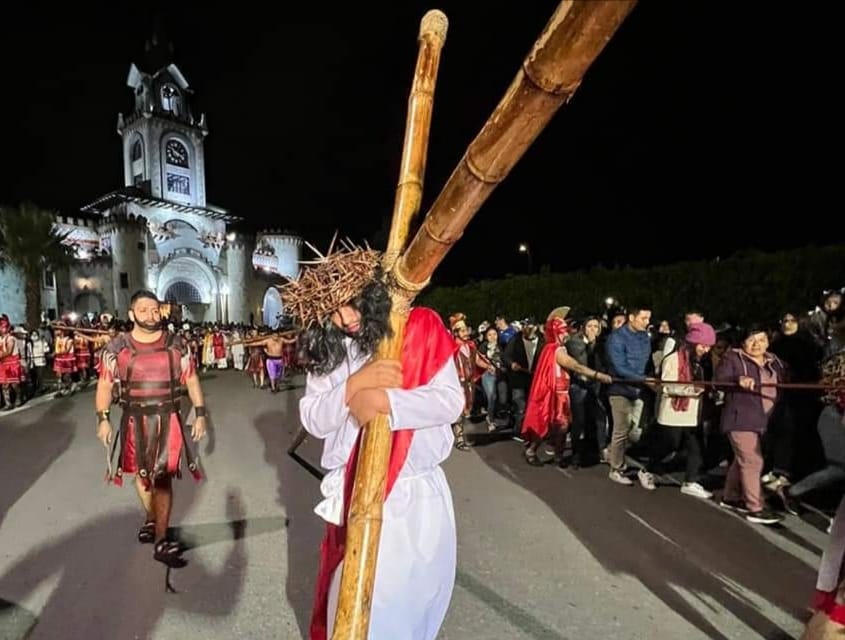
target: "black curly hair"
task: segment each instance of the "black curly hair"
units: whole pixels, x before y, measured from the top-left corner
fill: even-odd
[[[381,340],[392,335],[389,322],[391,307],[391,299],[387,288],[378,272],[374,281],[370,282],[350,304],[361,313],[361,325],[359,331],[351,336],[361,354],[370,355],[374,353]],[[338,367],[347,356],[343,341],[347,335],[328,318],[321,324],[314,323],[300,334],[297,346],[298,357],[306,371],[318,375],[326,375]]]

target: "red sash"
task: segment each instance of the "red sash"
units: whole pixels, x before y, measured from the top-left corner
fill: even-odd
[[[454,356],[457,346],[440,318],[433,310],[423,307],[418,307],[411,310],[405,330],[401,360],[403,372],[403,388],[409,389],[424,385]],[[333,574],[343,560],[345,551],[346,525],[354,479],[361,432],[351,452],[345,469],[344,492],[344,518],[342,527],[328,523],[326,533],[320,549],[320,563],[310,629],[310,640],[327,640],[328,622],[328,596]],[[414,430],[393,430],[385,496],[386,500],[405,462],[413,438]]]

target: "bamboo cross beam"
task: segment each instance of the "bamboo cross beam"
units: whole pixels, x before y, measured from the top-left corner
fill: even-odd
[[[381,528],[382,512],[392,440],[387,416],[379,415],[364,428],[347,522],[346,546],[337,609],[334,622],[333,640],[367,640],[370,612]],[[419,210],[433,99],[441,51],[445,41],[448,23],[445,15],[435,10],[425,14],[420,24],[418,55],[410,96],[402,158],[388,246],[383,259],[383,268],[389,270],[405,247],[412,219]],[[375,355],[376,359],[400,359],[405,326],[408,318],[410,299],[402,296],[394,287],[392,291],[392,308],[389,318],[392,336],[382,341]]]
[[[442,51],[448,28],[448,19],[441,11],[433,10],[425,14],[421,22],[419,38],[419,50],[409,99],[404,142],[389,238],[383,260],[384,270],[389,271],[405,247],[411,223],[419,210],[421,203],[436,80]]]
[[[56,329],[60,329],[65,331],[81,333],[103,334],[107,334],[109,330],[95,329],[91,328],[75,327],[66,325],[59,323],[51,323],[51,326]]]
[[[411,219],[402,214],[402,210],[414,211],[414,199],[397,193],[387,259],[393,304],[390,320],[393,337],[381,342],[375,358],[400,359],[405,326],[412,301],[428,283],[433,272],[495,187],[503,180],[558,109],[572,97],[587,70],[636,4],[636,0],[565,0],[559,5],[496,109],[473,142],[436,200],[417,234],[403,251]],[[346,544],[333,640],[367,640],[391,440],[387,416],[380,415],[364,427],[347,521]],[[436,65],[428,65],[432,84]],[[412,109],[423,102],[411,100],[409,105]],[[402,157],[414,157],[407,147]],[[390,256],[399,250],[399,258],[394,261]],[[420,55],[424,55],[424,42],[420,42]],[[406,148],[413,137],[406,134]]]
[[[232,346],[240,344],[246,346],[251,346],[262,342],[274,336],[284,339],[297,336],[299,331],[292,330],[294,331],[278,332],[272,333],[244,340],[233,341],[228,344]]]
[[[424,286],[434,271],[496,186],[502,182],[562,105],[566,104],[574,95],[588,69],[635,6],[637,0],[564,0],[559,5],[495,110],[467,150],[429,211],[421,228],[396,266],[399,281]]]

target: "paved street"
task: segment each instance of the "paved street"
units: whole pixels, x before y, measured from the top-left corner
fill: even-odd
[[[214,429],[201,451],[207,480],[198,484],[187,474],[177,485],[173,522],[189,546],[187,568],[171,572],[175,593],[165,593],[164,566],[152,561],[152,547],[135,542],[141,518],[133,488],[106,486],[103,447],[95,440],[92,390],[0,417],[0,639],[228,639],[306,638],[322,525],[312,510],[319,498],[318,482],[285,454],[298,425],[297,402],[301,388],[274,395],[252,389],[245,375],[223,370],[203,378]],[[673,486],[653,492],[609,483],[604,466],[572,472],[525,465],[518,443],[506,440],[453,454],[445,467],[455,500],[459,540],[457,585],[442,636],[443,640],[634,639],[795,639],[800,633],[826,536],[819,528],[793,517],[772,529],[749,524],[713,505],[680,494]],[[308,440],[301,450],[308,460],[318,461],[319,443]]]

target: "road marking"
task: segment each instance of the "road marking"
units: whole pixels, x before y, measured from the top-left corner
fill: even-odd
[[[626,513],[642,525],[657,535],[664,540],[668,542],[679,549],[680,547],[676,542],[666,535],[661,532],[639,516],[628,510],[626,510]]]

